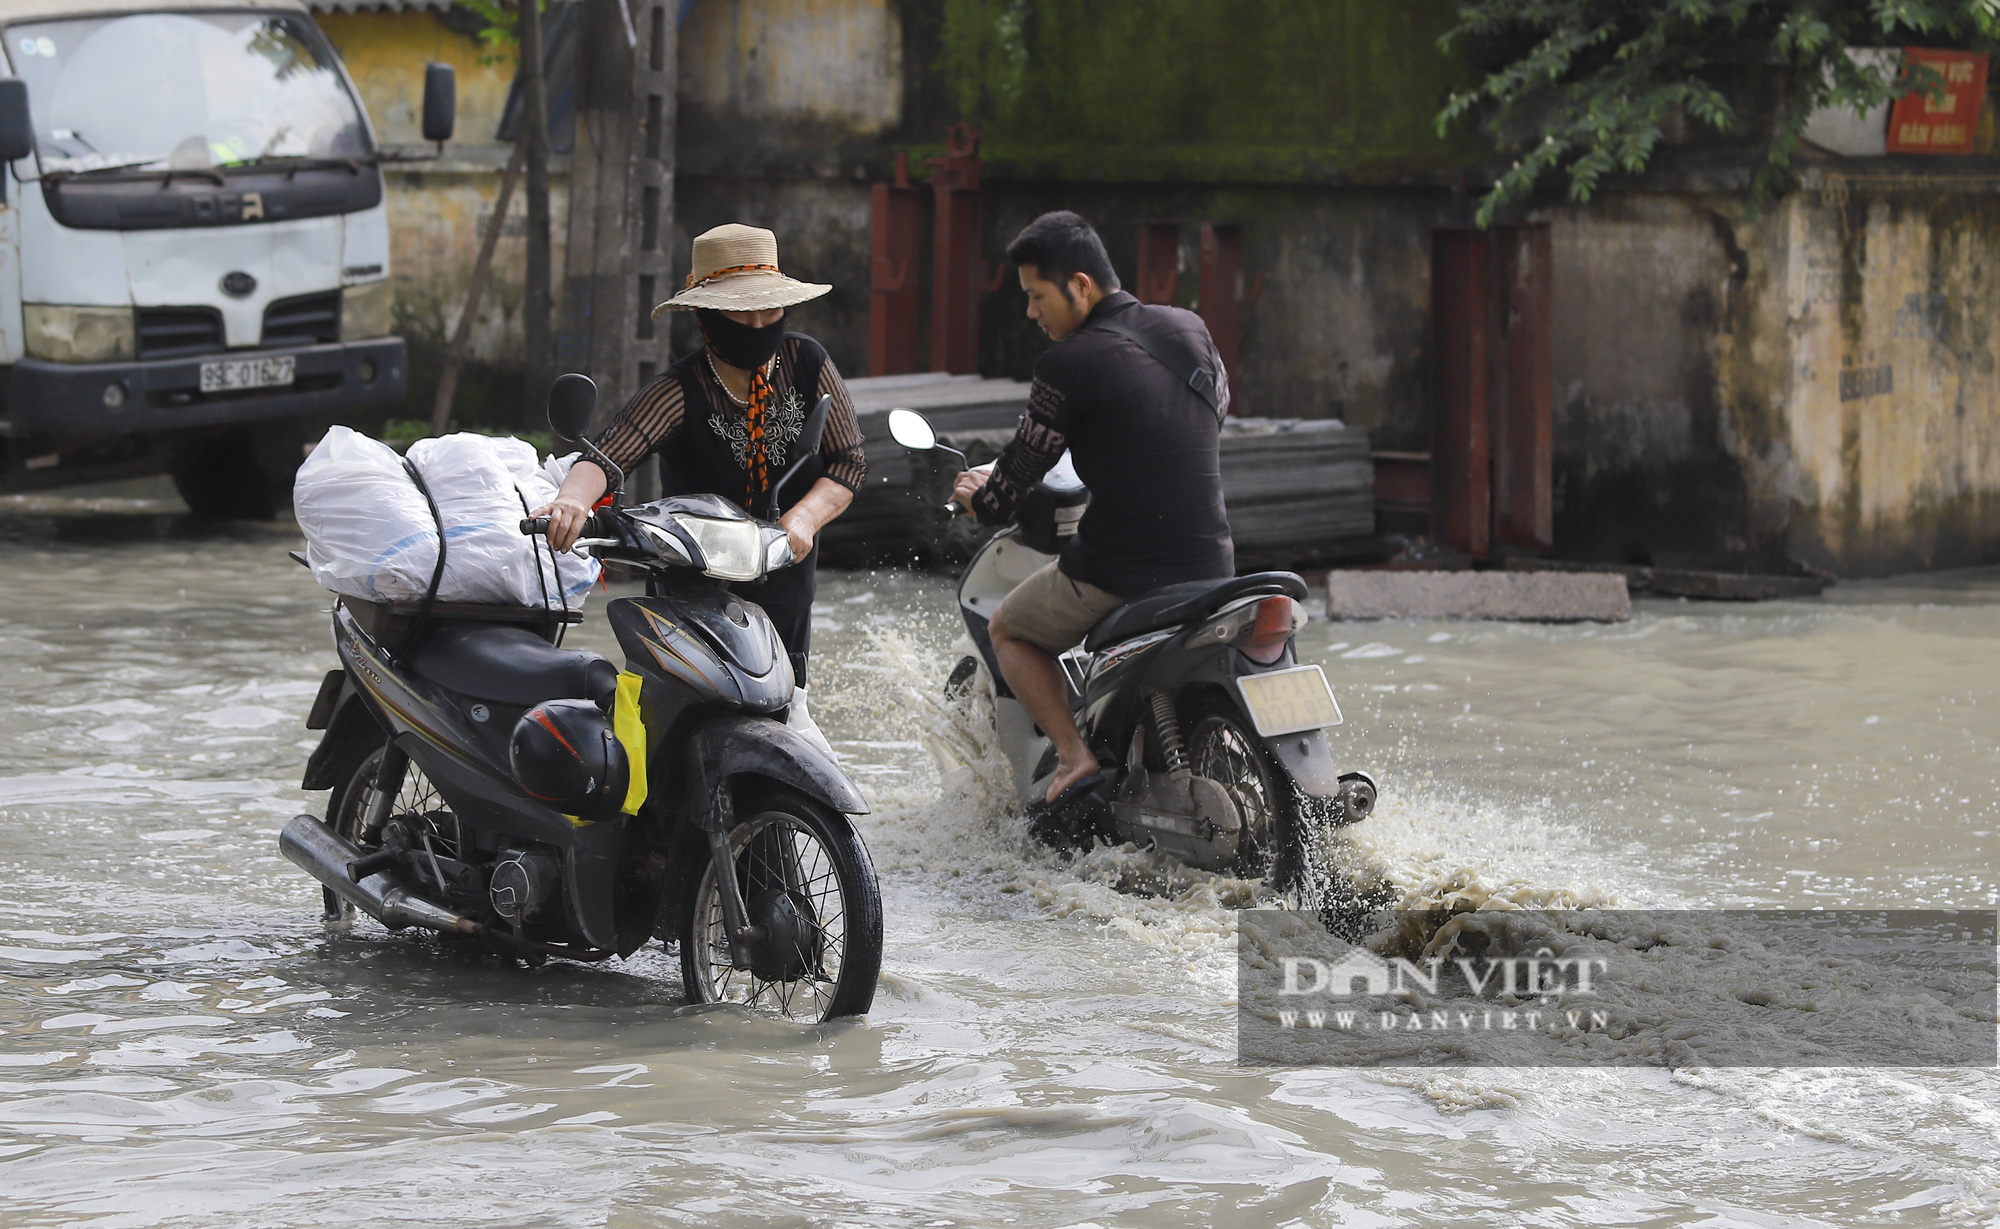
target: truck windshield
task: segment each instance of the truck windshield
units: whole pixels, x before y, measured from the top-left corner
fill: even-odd
[[[45,175],[109,169],[209,170],[275,159],[360,157],[370,152],[366,127],[330,51],[311,22],[294,14],[218,12],[210,13],[155,13],[10,25],[4,43],[16,74],[27,82],[40,164]]]

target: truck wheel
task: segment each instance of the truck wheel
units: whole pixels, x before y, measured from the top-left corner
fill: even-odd
[[[169,470],[179,494],[197,518],[269,520],[290,508],[293,482],[302,457],[302,431],[295,421],[234,428],[195,436],[176,442],[169,451]]]

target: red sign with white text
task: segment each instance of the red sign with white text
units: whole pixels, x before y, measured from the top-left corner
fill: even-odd
[[[1887,147],[1889,153],[1963,154],[1972,152],[1976,127],[1984,100],[1988,64],[1986,55],[1959,51],[1907,48],[1903,51],[1906,66],[1923,65],[1932,68],[1944,80],[1941,96],[1921,88],[1894,102],[1890,117]]]

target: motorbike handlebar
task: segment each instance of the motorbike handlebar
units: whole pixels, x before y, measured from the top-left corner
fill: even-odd
[[[616,536],[609,521],[602,514],[594,512],[586,518],[580,532],[579,537],[607,537]],[[546,536],[550,526],[550,518],[545,516],[522,519],[519,523],[520,532],[525,536]]]

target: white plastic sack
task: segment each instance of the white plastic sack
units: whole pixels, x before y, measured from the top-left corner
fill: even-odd
[[[390,446],[338,425],[332,428],[297,471],[294,494],[295,515],[307,541],[307,558],[318,584],[342,595],[377,601],[411,600],[424,596],[437,562],[437,532],[424,498],[409,478],[397,453]]]
[[[445,528],[446,562],[439,592],[440,601],[559,607],[579,608],[600,571],[597,561],[573,554],[554,555],[543,538],[522,535],[518,524],[528,513],[553,499],[557,487],[546,482],[532,446],[518,439],[459,433],[415,442],[406,454],[429,488]]]
[[[462,433],[416,442],[407,454],[429,489],[445,529],[445,564],[437,598],[449,602],[580,608],[601,569],[595,560],[572,554],[553,555],[544,538],[521,535],[518,524],[528,511],[551,501],[575,456],[538,464],[534,447],[521,440]],[[419,600],[427,590],[437,561],[437,534],[429,506],[392,448],[342,427],[335,427],[299,469],[294,501],[316,580],[336,593],[376,601]]]

